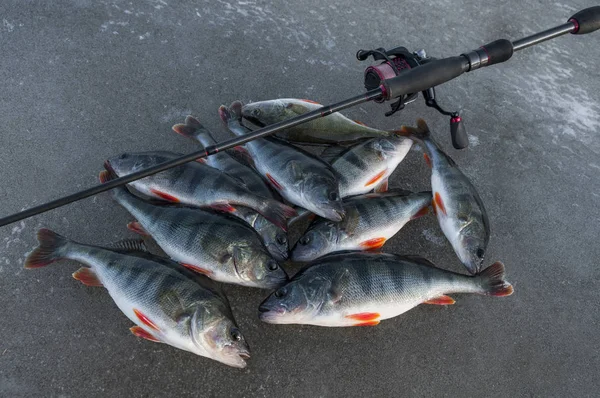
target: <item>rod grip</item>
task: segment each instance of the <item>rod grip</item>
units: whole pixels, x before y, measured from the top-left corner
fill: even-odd
[[[469,69],[469,61],[463,56],[456,56],[433,61],[402,73],[392,78],[384,80],[382,84],[383,88],[383,95],[384,99],[388,100],[412,93],[416,93],[449,81],[459,76]]]
[[[576,29],[570,33],[575,34],[587,34],[600,29],[600,6],[593,6],[580,11],[573,15],[569,20],[571,22],[576,22]]]
[[[488,59],[486,66],[488,66],[504,62],[511,58],[513,54],[513,43],[509,40],[504,39],[500,39],[485,45],[481,47],[487,55]]]

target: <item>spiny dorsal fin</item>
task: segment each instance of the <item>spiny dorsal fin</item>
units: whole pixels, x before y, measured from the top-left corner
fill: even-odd
[[[116,242],[115,242],[107,247],[113,250],[124,253],[135,252],[139,252],[150,253],[144,241],[140,239],[126,239]]]

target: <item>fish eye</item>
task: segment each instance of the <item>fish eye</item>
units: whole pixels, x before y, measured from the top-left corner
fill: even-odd
[[[128,154],[126,153],[125,153],[121,155],[120,154],[119,159],[124,159],[128,158]]]
[[[283,245],[287,243],[287,239],[286,235],[281,233],[277,235],[276,239],[279,244]]]
[[[284,287],[283,287],[279,289],[274,293],[275,297],[276,297],[280,298],[285,296],[287,293],[287,289]]]
[[[261,112],[260,109],[257,108],[252,111],[253,116],[260,116]]]
[[[310,241],[310,237],[306,235],[299,239],[299,243],[302,245],[307,245]]]
[[[271,260],[268,261],[267,266],[269,270],[274,271],[278,269],[279,267],[279,266],[276,261],[271,259]]]
[[[478,258],[482,258],[484,255],[484,249],[480,248],[478,248],[476,254]]]
[[[232,339],[236,341],[240,341],[242,338],[241,332],[235,327],[232,327],[230,330],[230,335]]]
[[[333,191],[334,192],[330,192],[329,197],[329,199],[333,201],[337,201],[339,198],[339,194],[337,192]]]

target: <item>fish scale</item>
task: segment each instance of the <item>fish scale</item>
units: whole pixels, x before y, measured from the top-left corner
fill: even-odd
[[[400,137],[388,137],[386,138],[375,138],[364,141],[346,150],[332,160],[331,165],[338,177],[341,197],[345,197],[364,194],[383,184],[387,184],[387,180],[407,154],[412,145],[412,140]]]
[[[352,120],[338,112],[330,114],[326,117],[320,118],[286,129],[277,132],[277,136],[288,141],[304,144],[315,144],[319,145],[326,144],[351,143],[372,137],[393,136],[395,132],[382,131]],[[240,111],[240,115],[255,124],[262,127],[283,121],[320,108],[322,105],[310,100],[286,98],[245,104]]]
[[[255,194],[269,198],[277,199],[267,184],[250,166],[241,163],[232,156],[236,149],[216,153],[204,159],[207,165],[224,172],[240,181],[247,189]],[[288,257],[288,243],[286,234],[256,211],[250,208],[237,206],[230,214],[243,220],[258,232],[270,253],[279,261],[285,261]],[[183,124],[173,126],[174,131],[201,144],[204,148],[217,143],[211,132],[207,129],[194,117],[188,116]]]
[[[393,190],[387,193],[363,195],[345,199],[344,204],[346,215],[345,219],[337,223],[319,218],[312,221],[304,235],[300,238],[292,250],[291,257],[294,261],[310,261],[329,253],[347,250],[364,250],[377,249],[384,245],[386,241],[396,234],[408,221],[426,213],[431,203],[431,192],[410,193],[399,190]]]
[[[25,268],[39,268],[61,259],[71,259],[91,267],[79,269],[73,276],[86,284],[105,287],[120,310],[137,326],[130,329],[135,335],[153,341],[159,341],[180,349],[218,360],[231,366],[242,367],[246,365],[243,358],[248,356],[248,347],[243,338],[233,339],[231,333],[239,333],[226,298],[220,293],[215,293],[215,286],[205,278],[195,275],[169,260],[154,256],[149,253],[117,251],[73,242],[49,230],[43,229],[38,232],[39,246],[25,260]],[[221,325],[220,332],[214,332],[215,325]],[[166,301],[164,297],[173,297],[173,301]]]
[[[382,320],[397,316],[420,304],[443,296],[450,293],[473,293],[497,296],[512,295],[513,287],[504,280],[504,266],[500,263],[494,264],[477,276],[469,276],[455,273],[438,268],[425,259],[418,257],[376,253],[341,253],[326,256],[314,262],[302,270],[285,285],[269,296],[259,307],[260,319],[268,323],[285,324],[293,323],[326,326],[374,326]]]
[[[484,205],[476,189],[466,176],[462,173],[453,160],[445,153],[441,149],[431,136],[429,129],[424,120],[420,119],[417,122],[417,128],[403,127],[401,133],[413,138],[422,142],[431,156],[425,159],[431,164],[432,170],[431,184],[433,195],[433,203],[435,207],[437,218],[441,228],[460,260],[470,273],[475,274],[480,271],[490,237],[490,225]]]
[[[256,231],[237,219],[224,215],[198,209],[168,206],[157,206],[146,202],[129,193],[126,188],[120,187],[113,190],[113,197],[134,216],[147,234],[151,235],[164,252],[176,261],[219,281],[255,287],[272,288],[279,286],[288,277],[267,251]]]
[[[239,205],[254,209],[283,230],[287,226],[286,218],[295,215],[295,210],[269,197],[260,196],[252,192],[238,180],[221,171],[197,162],[190,162],[133,182],[128,185],[145,195],[150,197],[197,207],[212,207],[224,211],[231,212],[235,210],[235,206]],[[161,151],[125,154],[106,160],[105,167],[118,176],[124,176],[143,169],[154,166],[177,157],[175,153]]]
[[[273,137],[267,137],[250,141],[244,145],[253,159],[257,171],[284,198],[291,203],[309,210],[314,213],[326,218],[339,221],[343,218],[343,211],[339,191],[339,185],[336,175],[329,165],[309,153]],[[221,105],[219,112],[222,120],[232,132],[238,136],[244,136],[251,131],[241,124],[241,103],[235,102],[228,108]]]

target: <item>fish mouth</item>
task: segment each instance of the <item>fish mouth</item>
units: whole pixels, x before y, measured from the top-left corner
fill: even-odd
[[[320,214],[318,214],[325,218],[335,222],[339,222],[343,220],[345,216],[345,212],[341,205],[340,206],[328,204],[327,208],[321,209]]]
[[[266,245],[269,252],[277,261],[284,261],[288,259],[289,258],[289,254],[287,250],[279,247],[277,244],[272,243]]]
[[[468,272],[473,275],[476,275],[480,273],[482,266],[482,264],[476,265],[478,264],[466,263],[464,265],[467,269]]]
[[[238,352],[238,356],[242,359],[245,360],[249,360],[251,357],[250,353],[247,351],[241,351],[243,352]]]
[[[265,279],[263,288],[272,290],[280,287],[289,281],[289,277],[288,276],[282,268],[282,274],[280,275],[270,275]]]
[[[265,313],[271,311],[271,309],[270,308],[266,306],[261,304],[259,307],[259,312],[261,313]]]
[[[291,313],[282,307],[269,308],[269,307],[262,305],[259,308],[259,312],[258,316],[260,320],[265,323],[274,324],[284,324],[291,323],[290,320]]]
[[[293,250],[290,256],[290,259],[294,262],[307,262],[311,261],[315,258],[317,258],[315,256],[309,253],[301,251],[302,250]]]

